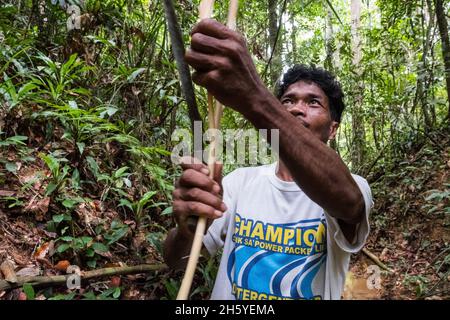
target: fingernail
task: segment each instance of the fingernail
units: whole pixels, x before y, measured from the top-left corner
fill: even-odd
[[[222,217],[223,214],[224,213],[218,210],[215,210],[214,213],[217,217]]]
[[[200,171],[206,175],[209,175],[209,169],[205,168],[202,168]]]
[[[222,202],[221,207],[221,208],[223,212],[227,211],[227,207],[226,207],[225,203]]]
[[[220,188],[217,184],[213,186],[213,192],[218,193],[219,193],[221,189]]]

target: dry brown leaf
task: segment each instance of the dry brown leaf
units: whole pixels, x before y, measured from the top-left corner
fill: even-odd
[[[119,287],[121,283],[121,278],[118,276],[113,276],[111,279],[111,287]]]
[[[49,268],[53,268],[53,266],[51,262],[46,258],[37,258],[36,261],[42,264],[46,267]]]
[[[103,205],[101,201],[96,200],[96,201],[89,202],[85,203],[81,203],[77,208],[76,211],[86,226],[92,226],[90,225],[96,226],[104,222],[104,219],[102,218],[103,214]]]
[[[13,196],[15,193],[14,191],[4,190],[0,190],[0,196],[9,197]]]
[[[39,267],[35,266],[30,266],[32,267],[26,267],[19,270],[16,274],[18,276],[38,276],[40,275],[40,271]]]
[[[16,250],[12,250],[9,252],[13,259],[19,266],[23,266],[27,264],[29,262],[28,255],[27,253],[27,256],[24,256],[16,252],[14,251]]]
[[[379,259],[381,260],[379,261],[385,261],[387,260],[387,256],[388,252],[389,251],[387,247],[385,247],[380,255]]]
[[[70,265],[70,262],[66,260],[62,260],[58,262],[54,267],[56,269],[60,271],[61,271],[65,272]]]
[[[37,248],[33,255],[33,258],[37,259],[41,259],[45,258],[49,250],[50,243],[48,242],[46,242]]]
[[[18,300],[24,301],[28,299],[27,298],[26,294],[22,291],[20,291],[18,298]]]
[[[16,273],[14,271],[14,266],[12,262],[8,260],[6,260],[0,265],[0,269],[6,281],[13,283],[16,283],[17,281]]]
[[[37,197],[32,197],[29,202],[24,209],[26,212],[30,212],[36,214],[35,219],[38,221],[42,221],[45,215],[48,211],[49,206],[50,202],[50,197],[46,197],[42,199],[38,199]]]

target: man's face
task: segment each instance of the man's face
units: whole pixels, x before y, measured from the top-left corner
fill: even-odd
[[[339,123],[331,119],[331,114],[329,102],[329,99],[321,88],[313,82],[298,81],[289,86],[282,96],[280,101],[287,109],[291,114],[297,117],[305,127],[309,129],[315,136],[325,143],[329,140],[335,137]]]

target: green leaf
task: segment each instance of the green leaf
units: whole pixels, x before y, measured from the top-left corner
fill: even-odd
[[[78,169],[74,169],[74,170],[72,174],[72,180],[71,178],[72,185],[75,189],[79,189],[80,185],[80,175]]]
[[[146,238],[149,243],[155,248],[156,248],[158,252],[162,253],[163,252],[162,239],[164,235],[162,233],[158,232],[151,233],[147,234]]]
[[[96,266],[96,260],[89,260],[88,262],[87,260],[87,265],[91,268],[95,268]]]
[[[94,240],[92,239],[94,238],[90,237],[84,236],[80,238],[83,244],[83,245],[87,245]]]
[[[17,167],[15,163],[11,162],[7,162],[5,165],[6,170],[12,173],[16,173],[17,171]]]
[[[115,299],[119,298],[120,294],[121,296],[121,291],[120,287],[116,287],[112,295],[114,299],[115,297]]]
[[[55,223],[59,223],[64,220],[64,215],[62,214],[58,215],[54,215],[52,218],[52,219]]]
[[[107,113],[108,116],[112,116],[120,109],[118,109],[114,107],[107,107],[103,109],[102,110],[104,111],[100,112],[100,117],[103,118],[104,118]]]
[[[57,159],[50,155],[46,155],[42,153],[40,153],[39,156],[46,164],[52,173],[55,177],[58,175],[59,171],[59,163]]]
[[[76,102],[72,100],[68,102],[68,103],[70,107],[70,108],[74,109],[78,109],[78,106]]]
[[[150,191],[146,193],[145,193],[141,199],[140,198],[139,203],[142,207],[151,200],[152,197],[158,193],[157,191]]]
[[[132,182],[127,178],[123,178],[123,181],[128,188],[131,188],[132,186]]]
[[[95,253],[94,249],[92,248],[88,248],[85,253],[86,257],[90,257],[90,258],[94,257]]]
[[[131,210],[133,210],[133,204],[127,199],[120,199],[118,207],[119,206],[125,206],[129,208]]]
[[[91,291],[88,292],[84,294],[83,295],[86,301],[87,300],[97,300],[97,298],[93,292]]]
[[[17,135],[15,136],[9,137],[4,141],[8,142],[8,145],[11,144],[17,145],[18,144],[22,145],[26,145],[23,141],[29,140],[27,136],[23,136]]]
[[[34,300],[35,298],[35,293],[34,289],[32,285],[28,283],[25,283],[23,286],[23,290],[27,297],[27,300]]]
[[[123,175],[127,175],[127,173],[125,174],[125,172],[130,168],[126,166],[124,167],[123,167],[119,169],[114,173],[114,177],[117,178],[122,177]]]
[[[80,202],[78,200],[68,199],[67,199],[62,202],[63,206],[65,206],[67,208],[72,209],[75,205],[76,204]]]
[[[161,215],[168,215],[173,213],[173,207],[171,206],[169,207],[168,207],[161,212]]]
[[[138,76],[145,71],[146,71],[146,68],[140,68],[136,70],[129,76],[128,75],[127,82],[131,83],[134,82],[137,77]]]
[[[62,214],[58,215],[53,215],[52,219],[55,223],[59,223],[63,221],[71,221],[72,219],[72,217],[66,214]],[[71,238],[70,242],[72,240]]]
[[[85,143],[81,142],[79,142],[76,143],[77,145],[81,156],[83,154],[85,147]]]
[[[88,156],[87,158],[86,156],[86,161],[87,161],[89,166],[91,170],[97,178],[99,175],[99,168],[97,162],[92,157]]]
[[[119,240],[123,237],[128,233],[129,228],[128,226],[118,222],[115,219],[111,224],[111,229],[113,230],[103,236],[107,240],[108,240],[107,244],[109,245]]]
[[[52,183],[49,183],[46,189],[46,191],[45,195],[48,196],[52,194],[57,188],[57,185],[56,184],[51,182]]]
[[[70,244],[66,243],[62,243],[64,244],[59,245],[57,249],[58,254],[59,253],[62,253],[66,251],[66,250],[70,248]]]
[[[67,294],[59,294],[55,296],[48,299],[49,300],[73,300],[77,293],[78,292],[74,291]]]
[[[108,252],[109,250],[109,248],[105,245],[103,243],[95,242],[92,244],[92,248],[96,251],[101,252]]]
[[[22,99],[27,93],[36,88],[38,88],[37,85],[32,82],[28,82],[19,89],[18,94]]]

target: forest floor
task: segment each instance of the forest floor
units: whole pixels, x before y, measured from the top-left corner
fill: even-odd
[[[344,294],[344,299],[450,299],[450,215],[449,211],[450,143],[448,136],[437,133],[433,140],[420,144],[403,159],[399,160],[394,170],[389,173],[377,173],[369,177],[374,197],[374,208],[371,218],[371,232],[366,248],[378,257],[393,272],[379,271],[372,267],[375,263],[362,253],[353,256]],[[0,264],[9,261],[16,276],[58,275],[64,274],[69,263],[88,267],[92,269],[103,267],[121,267],[127,265],[152,264],[162,267],[161,242],[152,242],[147,229],[139,227],[135,220],[120,213],[118,208],[113,208],[97,200],[76,205],[73,214],[74,220],[70,222],[76,225],[81,243],[80,252],[73,249],[72,254],[61,251],[61,237],[54,231],[49,231],[48,221],[59,222],[64,216],[50,214],[61,212],[52,198],[45,195],[51,173],[41,159],[24,166],[13,148],[1,155],[17,165],[17,172],[7,176],[0,191]],[[177,291],[179,274],[162,270],[151,273],[137,275],[109,276],[92,280],[76,293],[61,286],[52,288],[0,290],[0,299],[46,299],[50,297],[61,299],[91,298],[106,299],[110,298],[131,299],[174,299]],[[210,262],[202,266],[202,275],[196,276],[197,298],[207,298],[214,279],[214,267]],[[92,230],[100,225],[110,226],[122,241],[110,241],[111,245],[106,249],[99,245],[91,245],[98,240],[110,239],[116,235],[105,233],[102,237]],[[95,253],[96,258],[94,264],[86,260]],[[94,247],[94,252],[88,253],[89,247]],[[367,280],[374,280],[372,287]]]
[[[344,293],[344,299],[434,299],[438,300],[450,298],[450,221],[449,207],[450,157],[449,137],[438,135],[435,139],[419,146],[398,164],[397,168],[390,174],[383,175],[377,182],[371,184],[374,197],[374,207],[371,218],[371,231],[368,242],[365,247],[390,269],[390,272],[374,266],[375,262],[362,252],[353,256]],[[379,274],[378,284],[376,278]]]

